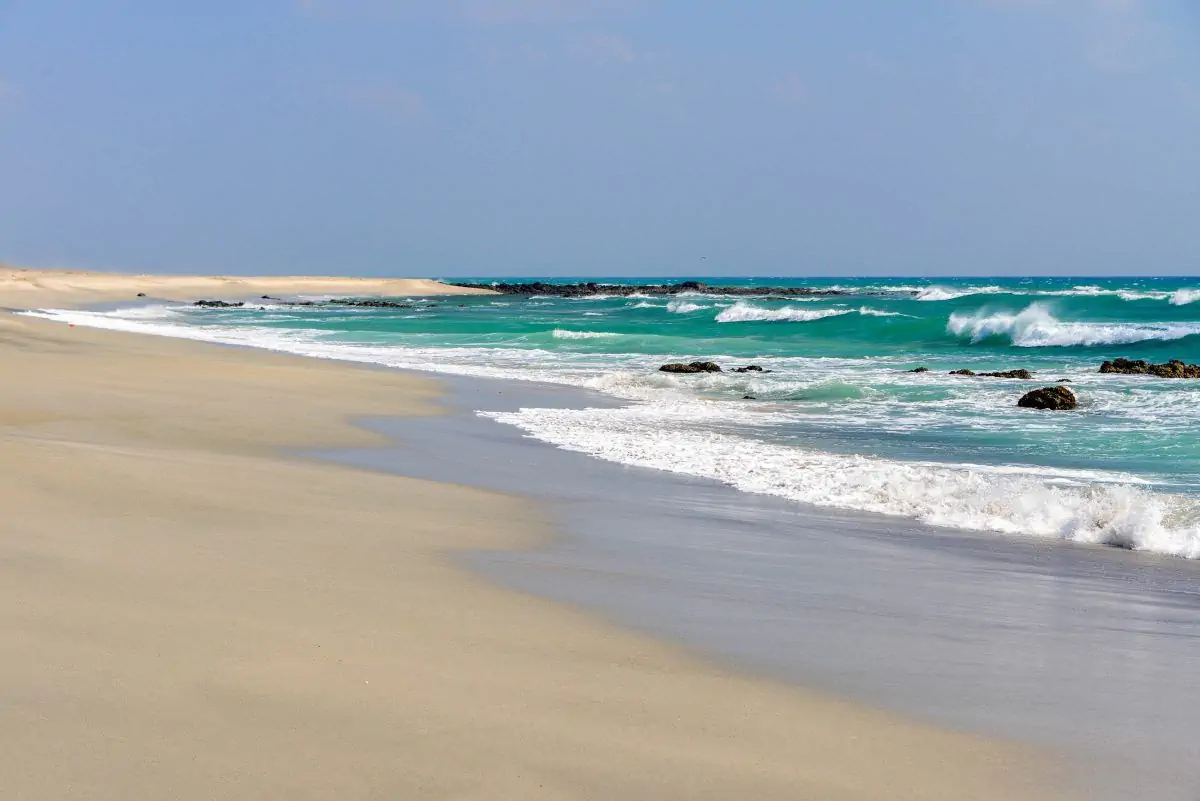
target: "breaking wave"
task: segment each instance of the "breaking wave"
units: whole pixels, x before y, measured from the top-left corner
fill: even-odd
[[[935,464],[815,451],[695,428],[707,418],[728,419],[727,404],[702,403],[646,404],[617,409],[525,409],[515,412],[480,412],[482,416],[518,427],[537,439],[611,461],[716,480],[748,492],[775,495],[810,504],[908,517],[934,525],[1048,537],[1196,558],[1200,557],[1200,524],[1196,520],[1196,504],[1125,483],[1082,484],[1048,470]],[[1168,511],[1186,507],[1190,513],[1172,520]]]
[[[560,329],[553,329],[552,336],[557,339],[600,339],[617,337],[622,335],[617,333],[605,332],[576,331]]]
[[[1071,322],[1057,320],[1045,304],[1035,303],[1020,311],[957,313],[950,315],[946,331],[960,337],[969,337],[974,344],[993,337],[1006,337],[1016,347],[1055,347],[1120,345],[1150,340],[1174,340],[1200,333],[1200,323],[1139,323]]]
[[[715,318],[715,322],[722,323],[768,321],[808,322],[830,317],[848,314],[852,310],[846,309],[804,309],[788,306],[775,309],[758,307],[741,301],[721,311]]]

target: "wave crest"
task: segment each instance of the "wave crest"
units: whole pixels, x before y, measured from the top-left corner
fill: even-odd
[[[741,301],[723,310],[716,316],[715,321],[719,323],[770,321],[808,322],[830,317],[844,315],[850,313],[850,309],[804,309],[788,306],[775,309],[758,307]]]
[[[575,331],[560,329],[553,329],[552,336],[557,339],[587,339],[610,338],[621,336],[617,333],[605,332]]]
[[[708,306],[691,302],[686,300],[677,299],[673,299],[668,302],[666,308],[670,313],[685,314],[708,308]]]
[[[1071,322],[1057,320],[1045,304],[1035,303],[1020,311],[957,313],[950,315],[946,331],[960,337],[969,337],[974,344],[993,337],[1007,337],[1016,347],[1083,347],[1124,344],[1153,340],[1169,341],[1200,333],[1200,323],[1127,323]]]

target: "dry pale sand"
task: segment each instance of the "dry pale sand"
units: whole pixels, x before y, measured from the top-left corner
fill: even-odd
[[[426,279],[267,276],[263,277],[162,275],[131,275],[58,269],[23,268],[0,264],[0,303],[14,307],[27,307],[115,301],[134,298],[140,292],[149,297],[170,300],[187,300],[257,296],[265,294],[338,294],[364,296],[389,296],[447,294],[475,294],[483,291],[451,286]]]
[[[436,412],[437,385],[433,380],[297,357],[80,328],[0,314],[0,772],[0,797],[8,799],[546,799],[1027,799],[1052,797],[1046,762],[1022,747],[939,730],[788,686],[733,674],[673,647],[621,630],[570,608],[496,588],[457,567],[452,556],[463,549],[529,547],[551,534],[537,508],[517,498],[317,463],[284,454],[281,448],[373,443],[373,436],[344,422],[346,414],[423,414]]]

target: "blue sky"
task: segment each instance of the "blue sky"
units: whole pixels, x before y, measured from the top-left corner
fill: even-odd
[[[1200,274],[1200,4],[1192,0],[762,0],[755,2],[672,0],[221,0],[189,4],[134,0],[0,0],[0,261],[134,271],[431,275],[616,274]]]

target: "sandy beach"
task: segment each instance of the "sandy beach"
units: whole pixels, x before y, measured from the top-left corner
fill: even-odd
[[[131,299],[141,293],[150,298],[190,302],[202,298],[240,298],[265,294],[389,296],[443,294],[478,294],[480,290],[451,286],[427,279],[284,276],[135,275],[63,269],[24,268],[0,263],[0,303],[10,306],[30,307],[50,304],[73,305]]]
[[[574,609],[493,586],[459,566],[453,556],[466,550],[530,548],[556,535],[535,504],[516,497],[316,462],[293,455],[300,449],[381,445],[381,438],[346,422],[354,415],[436,415],[438,381],[378,369],[186,341],[78,328],[0,313],[0,372],[7,377],[0,403],[4,513],[0,521],[0,698],[5,707],[0,764],[5,797],[28,799],[220,798],[555,799],[1053,799],[1051,757],[1017,745],[951,732],[780,683],[740,676],[672,646],[618,628]],[[16,308],[109,301],[137,295],[178,299],[273,293],[417,294],[446,291],[433,281],[122,276],[12,269],[0,271],[0,305]]]

